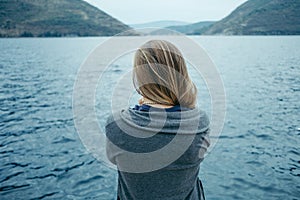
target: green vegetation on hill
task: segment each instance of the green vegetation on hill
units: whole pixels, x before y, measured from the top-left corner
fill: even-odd
[[[95,7],[81,0],[0,0],[0,37],[49,37],[72,36],[111,36],[130,29],[130,27],[124,24]]]
[[[220,21],[212,25],[209,29],[204,32],[204,34],[209,35],[213,34],[230,35],[300,35],[300,0],[249,0],[241,5],[228,16]]]

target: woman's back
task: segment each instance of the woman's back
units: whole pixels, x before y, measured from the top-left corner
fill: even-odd
[[[118,166],[118,197],[122,200],[132,199],[143,200],[166,200],[170,199],[175,200],[189,199],[193,200],[200,199],[204,199],[203,191],[201,182],[198,177],[200,163],[203,159],[203,155],[209,145],[207,136],[209,131],[209,121],[207,115],[202,111],[196,108],[176,111],[176,110],[152,108],[149,111],[145,110],[127,109],[115,114],[109,118],[106,127],[106,133],[108,138],[107,149],[108,158]],[[137,154],[145,154],[159,151],[163,156],[157,159],[150,157],[144,162],[141,160],[135,160],[130,157],[136,154],[125,155],[129,152],[133,152]],[[164,151],[168,145],[174,145],[174,148]],[[165,120],[162,125],[161,120],[163,117]],[[170,157],[178,159],[172,161]],[[177,143],[173,144],[174,137]],[[129,135],[133,133],[137,135]]]
[[[131,109],[126,109],[112,115],[108,120],[106,127],[107,143],[107,153],[109,160],[118,167],[118,198],[122,200],[191,200],[204,199],[202,184],[198,177],[200,166],[209,143],[207,136],[209,131],[209,121],[207,115],[196,107],[197,99],[197,89],[189,76],[185,61],[179,49],[168,41],[158,40],[151,40],[140,47],[135,53],[133,71],[133,83],[136,90],[142,97],[139,102],[139,106]]]

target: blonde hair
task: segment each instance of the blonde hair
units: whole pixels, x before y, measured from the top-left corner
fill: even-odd
[[[196,87],[189,77],[185,61],[179,49],[168,41],[160,40],[151,40],[140,47],[136,52],[134,58],[133,81],[134,86],[138,93],[144,97],[158,104],[173,105],[178,105],[190,108],[194,108],[196,103],[197,93],[197,89]]]

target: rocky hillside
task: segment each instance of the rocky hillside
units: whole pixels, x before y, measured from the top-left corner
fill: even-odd
[[[204,34],[210,34],[233,35],[300,35],[300,0],[249,0],[241,5],[228,16],[220,21],[211,26],[209,29],[204,32]]]
[[[124,24],[95,7],[81,0],[0,0],[0,37],[49,37],[72,36],[111,36],[130,29],[130,27]]]

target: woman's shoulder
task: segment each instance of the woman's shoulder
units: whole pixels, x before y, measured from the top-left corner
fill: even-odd
[[[202,110],[197,107],[192,109],[184,110],[177,112],[163,112],[155,111],[151,112],[147,111],[143,111],[129,107],[129,108],[124,109],[111,113],[108,117],[106,123],[106,127],[109,126],[111,127],[120,125],[126,127],[126,128],[154,130],[155,129],[162,130],[169,132],[171,132],[181,126],[183,131],[188,131],[193,128],[197,127],[197,132],[202,132],[209,128],[210,121],[208,116],[206,112]]]

